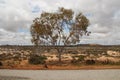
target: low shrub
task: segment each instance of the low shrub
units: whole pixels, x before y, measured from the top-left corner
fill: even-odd
[[[100,62],[104,65],[120,65],[120,60],[119,62],[115,62],[108,60]]]
[[[100,62],[104,65],[106,65],[112,63],[108,60]]]
[[[0,66],[3,66],[2,62],[0,62]]]
[[[95,61],[93,60],[87,60],[84,62],[88,65],[92,65],[95,64]]]
[[[29,62],[31,64],[36,64],[34,65],[39,64],[44,64],[46,59],[48,58],[45,56],[34,55],[30,55]]]
[[[68,53],[73,54],[78,54],[78,51],[74,50],[70,51],[66,52]]]
[[[75,64],[75,63],[79,62],[75,59],[74,55],[73,58],[71,61],[71,63]]]
[[[84,57],[86,56],[81,55],[79,56],[78,57],[78,61],[84,61]]]
[[[73,60],[72,58],[71,63],[78,63],[84,61],[85,56],[81,55],[77,56],[72,56]],[[77,59],[76,60],[76,58],[77,58]]]

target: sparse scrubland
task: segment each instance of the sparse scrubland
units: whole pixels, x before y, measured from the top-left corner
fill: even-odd
[[[96,52],[91,49],[90,49],[88,50],[87,48],[89,47],[86,47],[86,51],[85,50],[78,49],[70,50],[70,49],[65,51],[60,54],[62,54],[61,57],[62,61],[60,62],[59,62],[57,50],[56,52],[55,49],[46,51],[46,49],[44,52],[40,52],[39,55],[34,53],[36,51],[31,51],[34,49],[21,49],[9,48],[9,50],[6,46],[6,48],[1,47],[0,50],[0,68],[18,69],[50,69],[79,69],[83,68],[88,69],[86,68],[95,69],[93,68],[97,69],[96,65],[97,66],[99,66],[98,69],[99,69],[101,65],[101,68],[120,68],[120,51],[118,50],[109,50],[109,49],[105,51],[103,47],[103,50],[106,52],[102,52],[102,50],[98,53],[96,53],[98,49],[97,48]],[[90,50],[91,50],[91,54],[90,51]],[[89,53],[86,52],[88,52],[89,50]],[[101,52],[103,53],[100,53]],[[108,67],[105,67],[106,66]]]

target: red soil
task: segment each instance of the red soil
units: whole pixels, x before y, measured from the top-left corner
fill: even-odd
[[[86,69],[84,70],[90,69],[94,70],[95,69],[120,69],[120,66],[119,66],[115,65],[117,66],[107,65],[80,65],[82,66],[69,65],[65,66],[61,65],[56,66],[54,65],[48,65],[48,68],[45,68],[44,65],[28,65],[24,66],[1,66],[0,69],[11,69],[24,70],[77,70]]]

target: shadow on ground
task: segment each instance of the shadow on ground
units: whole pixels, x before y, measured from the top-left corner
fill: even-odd
[[[9,76],[0,76],[0,80],[32,80],[30,78],[22,77]]]

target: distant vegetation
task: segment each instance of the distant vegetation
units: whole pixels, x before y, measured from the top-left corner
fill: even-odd
[[[34,65],[38,64],[42,64],[42,65],[46,63],[46,64],[57,65],[58,63],[58,56],[57,49],[55,52],[55,48],[57,47],[63,49],[64,47],[64,52],[62,52],[62,62],[64,66],[64,64],[81,65],[120,65],[120,46],[92,46],[84,45],[80,46],[80,45],[78,46],[47,46],[49,47],[43,46],[38,48],[38,52],[40,53],[36,54],[38,55],[34,54],[34,51],[36,48],[32,46],[0,46],[0,66],[20,66],[34,64]],[[42,51],[44,52],[40,52],[41,51],[40,49],[44,50]]]

